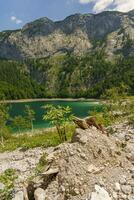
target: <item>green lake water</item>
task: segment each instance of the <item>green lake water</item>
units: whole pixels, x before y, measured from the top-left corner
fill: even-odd
[[[35,111],[36,115],[35,115],[34,128],[46,128],[50,127],[50,126],[49,122],[45,121],[42,120],[42,116],[44,113],[44,109],[41,107],[48,104],[67,106],[71,107],[72,111],[72,112],[75,116],[83,118],[89,115],[88,113],[94,110],[95,108],[98,112],[101,108],[102,107],[98,104],[94,102],[86,102],[82,101],[78,102],[70,101],[49,101],[41,102],[43,101],[39,101],[35,102],[31,102],[15,103],[11,103],[10,106],[10,116],[13,117],[18,115],[22,115],[23,117],[25,106],[25,105],[29,105]]]

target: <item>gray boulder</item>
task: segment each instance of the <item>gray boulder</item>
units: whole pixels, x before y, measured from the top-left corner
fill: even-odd
[[[24,200],[24,195],[22,191],[20,191],[16,193],[14,198],[11,200]]]
[[[34,193],[34,196],[35,200],[45,200],[46,199],[46,195],[45,190],[44,190],[41,188],[37,188]]]
[[[92,192],[91,196],[91,200],[112,200],[107,191],[103,188],[98,185],[95,185],[95,192]]]

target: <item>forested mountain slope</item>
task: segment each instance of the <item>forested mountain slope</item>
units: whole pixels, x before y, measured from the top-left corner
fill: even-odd
[[[97,98],[101,96],[105,91],[105,90],[113,87],[117,87],[123,84],[127,86],[129,94],[134,94],[134,57],[131,56],[127,58],[121,58],[113,62],[106,60],[105,56],[100,53],[94,55],[90,55],[86,54],[80,57],[69,54],[64,54],[52,56],[48,58],[35,59],[31,59],[23,61],[0,60],[0,92],[1,98],[4,97],[7,99],[33,98],[54,97],[80,97]]]

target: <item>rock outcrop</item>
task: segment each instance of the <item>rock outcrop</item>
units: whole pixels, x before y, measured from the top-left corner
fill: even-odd
[[[78,118],[74,117],[76,118],[73,120],[75,124],[76,124],[78,128],[84,129],[84,130],[89,128],[93,126],[95,127],[103,133],[106,132],[104,130],[104,126],[103,128],[102,124],[98,123],[95,117],[91,116],[92,117],[87,117],[83,119]]]

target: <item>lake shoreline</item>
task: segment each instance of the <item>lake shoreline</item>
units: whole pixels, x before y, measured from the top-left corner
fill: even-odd
[[[33,102],[40,102],[55,101],[60,101],[71,102],[69,101],[78,102],[83,102],[81,101],[90,102],[98,103],[102,100],[98,99],[93,99],[79,98],[38,98],[34,99],[25,99],[11,100],[4,100],[0,101],[0,103],[18,103]]]

